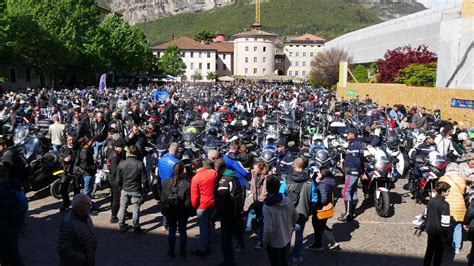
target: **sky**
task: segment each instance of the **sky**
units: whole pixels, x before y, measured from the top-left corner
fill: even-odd
[[[457,3],[461,3],[463,1],[461,0],[417,0],[417,2],[419,2],[423,4],[428,8],[435,7],[445,4]]]

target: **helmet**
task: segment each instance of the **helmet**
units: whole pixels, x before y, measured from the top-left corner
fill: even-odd
[[[268,166],[276,160],[275,152],[273,150],[269,149],[265,149],[264,151],[263,149],[261,156],[260,156],[262,161],[264,161]]]
[[[218,129],[214,127],[210,128],[209,128],[207,132],[209,135],[217,136],[218,134]]]

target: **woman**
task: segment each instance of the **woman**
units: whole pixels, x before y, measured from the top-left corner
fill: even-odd
[[[82,141],[80,141],[81,145],[80,152],[79,150],[75,171],[78,175],[82,177],[84,184],[83,193],[91,197],[92,192],[95,179],[96,170],[96,166],[93,155],[94,139],[87,137],[83,137]]]
[[[317,211],[322,209],[326,205],[333,202],[333,197],[334,189],[336,185],[332,172],[327,168],[321,168],[314,181],[317,185],[318,203],[313,206],[312,224],[314,231],[314,243],[306,248],[313,250],[323,250],[322,243],[322,237],[325,230],[326,230],[330,241],[329,249],[334,249],[339,247],[339,244],[335,240],[334,236],[331,231],[331,230],[327,225],[327,219],[318,219],[317,215]]]
[[[251,186],[253,199],[253,203],[251,206],[249,216],[252,210],[253,210],[257,219],[261,220],[259,226],[257,233],[257,242],[254,249],[260,250],[263,246],[263,220],[262,211],[263,203],[267,196],[266,185],[266,181],[269,175],[268,172],[268,168],[264,162],[257,162],[251,172]],[[249,228],[249,221],[247,224],[247,228]],[[251,229],[251,223],[250,226]]]
[[[457,156],[459,155],[457,151],[455,149],[452,142],[451,137],[454,131],[454,130],[453,126],[448,124],[442,129],[441,134],[437,135],[435,139],[435,144],[436,142],[438,152],[443,156],[445,157],[449,155],[452,152],[453,155]]]
[[[179,162],[174,167],[174,177],[164,182],[163,187],[162,201],[163,201],[162,209],[163,215],[165,215],[167,219],[169,231],[168,232],[168,241],[169,247],[168,254],[170,257],[174,257],[175,253],[176,231],[178,228],[180,236],[180,253],[182,257],[186,257],[187,231],[186,232],[188,219],[193,213],[190,197],[190,182],[184,178],[184,171],[185,167],[183,163]]]
[[[453,231],[453,243],[456,254],[459,254],[462,247],[463,231],[462,225],[466,211],[466,207],[464,197],[466,190],[466,180],[464,176],[459,172],[459,166],[455,163],[451,163],[447,166],[445,175],[440,178],[438,182],[443,182],[447,183],[451,186],[449,195],[446,197],[446,201],[449,203],[450,209],[450,214],[452,218],[451,226]]]

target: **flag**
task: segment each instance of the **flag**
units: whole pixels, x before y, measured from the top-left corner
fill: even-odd
[[[106,80],[107,75],[105,73],[101,75],[99,85],[99,94],[101,94],[107,89]]]
[[[155,101],[163,103],[164,102],[169,99],[170,92],[166,90],[158,90],[153,92]]]

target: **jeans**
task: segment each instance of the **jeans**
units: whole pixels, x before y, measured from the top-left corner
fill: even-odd
[[[102,152],[102,149],[106,141],[105,140],[101,142],[97,141],[95,142],[94,151],[94,158],[96,158],[96,160],[99,153],[100,152]],[[103,157],[102,160],[104,159]]]
[[[271,266],[287,266],[288,264],[288,260],[290,244],[289,242],[288,245],[282,248],[277,248],[271,247],[269,244],[267,247],[267,252]]]
[[[462,242],[463,230],[462,223],[458,222],[455,222],[455,223],[451,225],[451,227],[453,231],[453,240],[454,248],[460,250],[462,247]]]
[[[83,194],[85,194],[89,196],[90,198],[92,193],[95,180],[95,176],[84,176],[83,179],[84,183]]]
[[[57,145],[58,144],[52,144],[53,151],[58,152],[59,152],[60,149],[62,145],[61,144]]]
[[[199,240],[199,245],[198,250],[204,252],[209,249],[210,249],[210,242],[212,237],[212,233],[211,216],[213,212],[213,208],[209,208],[211,209],[198,209],[197,212],[197,221],[199,228],[200,235]]]
[[[439,266],[441,265],[442,257],[444,249],[444,243],[443,239],[437,236],[433,236],[428,234],[428,238],[427,247],[424,258],[424,262],[423,265],[426,266]],[[430,263],[433,262],[433,264]]]
[[[306,223],[300,224],[296,223],[295,226],[295,242],[292,256],[295,258],[300,258],[301,256],[301,252],[303,245],[303,235],[305,224]]]
[[[119,221],[119,225],[124,227],[125,223],[125,213],[127,209],[129,200],[130,200],[132,208],[132,216],[133,226],[135,227],[139,227],[139,212],[140,204],[139,206],[140,193],[138,192],[127,192],[123,190],[121,192],[120,207],[118,215]]]
[[[343,200],[346,201],[351,201],[351,200],[355,201],[358,199],[357,196],[357,185],[359,176],[346,173],[345,178],[345,183],[342,192]]]
[[[180,238],[180,251],[183,252],[186,250],[187,238],[187,226],[188,218],[186,217],[183,218],[167,217],[169,228],[168,234],[168,238],[169,252],[173,254],[174,254],[176,238],[176,233],[177,229],[179,230]]]

